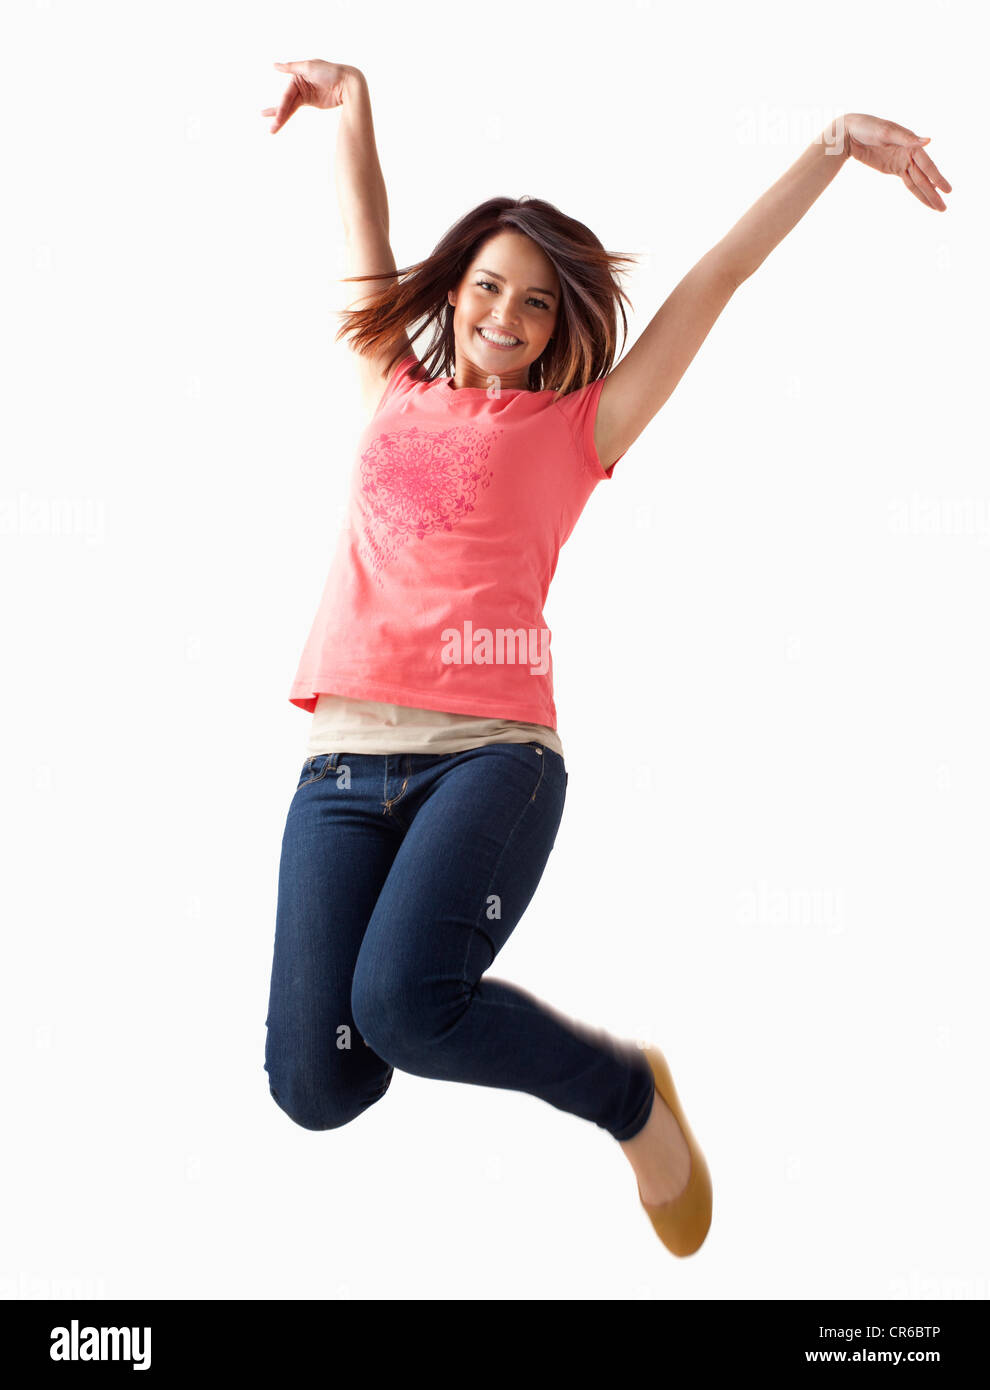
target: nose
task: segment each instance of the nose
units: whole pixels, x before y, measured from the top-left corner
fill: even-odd
[[[511,333],[515,336],[520,336],[517,331],[519,322],[519,315],[517,311],[504,310],[500,313],[493,310],[493,321],[499,324],[506,332]]]
[[[515,317],[506,314],[501,316],[497,315],[494,316],[494,323],[497,328],[506,333],[517,338],[521,339],[522,336],[518,329],[518,322]]]

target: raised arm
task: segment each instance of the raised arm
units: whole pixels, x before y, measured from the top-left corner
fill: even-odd
[[[274,65],[292,78],[278,109],[266,108],[261,114],[276,117],[270,131],[277,132],[300,105],[312,105],[322,109],[341,107],[335,157],[335,179],[345,238],[348,276],[374,275],[397,269],[389,238],[389,213],[386,188],[376,147],[368,83],[363,73],[353,66],[309,60]],[[388,379],[383,372],[398,349],[403,356],[412,347],[405,333],[377,357],[355,352],[364,404],[369,413],[378,404]],[[370,279],[348,287],[347,308],[360,308],[390,281]]]
[[[603,465],[606,469],[630,446],[670,396],[733,293],[757,269],[825,189],[850,157],[881,172],[898,174],[911,192],[928,207],[946,210],[937,190],[952,190],[922,147],[928,142],[893,122],[854,113],[839,118],[818,136],[791,167],[681,280],[621,362],[609,374],[600,395],[594,438]]]

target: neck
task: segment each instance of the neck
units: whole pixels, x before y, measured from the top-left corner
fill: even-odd
[[[456,389],[466,388],[485,389],[496,385],[503,389],[529,389],[529,365],[509,371],[498,371],[497,364],[490,369],[484,369],[469,360],[458,356],[450,383],[451,388]]]

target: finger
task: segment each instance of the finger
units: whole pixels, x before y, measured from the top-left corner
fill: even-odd
[[[901,176],[903,182],[910,192],[923,203],[927,207],[931,207],[927,199],[916,186],[907,170],[905,170]]]
[[[261,110],[261,114],[266,117],[271,117],[275,116],[276,112],[274,107],[269,107]]]
[[[912,157],[911,168],[922,182],[923,190],[929,198],[933,207],[941,211],[946,210],[946,205],[940,196],[936,186],[916,160]]]
[[[912,158],[919,168],[931,181],[935,186],[945,192],[951,192],[951,186],[935,165],[925,150],[920,149],[912,151]]]
[[[945,210],[945,205],[932,184],[912,160],[908,164],[906,172],[923,201],[936,210]]]
[[[929,181],[921,172],[913,161],[909,161],[905,173],[906,177],[910,182],[910,186],[927,205],[934,208],[938,206],[935,200],[937,196]]]
[[[284,95],[275,116],[275,121],[271,129],[271,133],[277,132],[286,122],[298,107],[299,103],[299,90],[297,84],[292,82]]]

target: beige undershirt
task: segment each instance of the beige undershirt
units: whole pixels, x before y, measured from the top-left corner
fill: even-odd
[[[556,732],[547,726],[508,719],[436,711],[321,693],[313,713],[307,750],[309,756],[332,752],[382,754],[403,753],[444,754],[464,751],[493,742],[518,743],[536,741],[563,756],[562,744]]]

